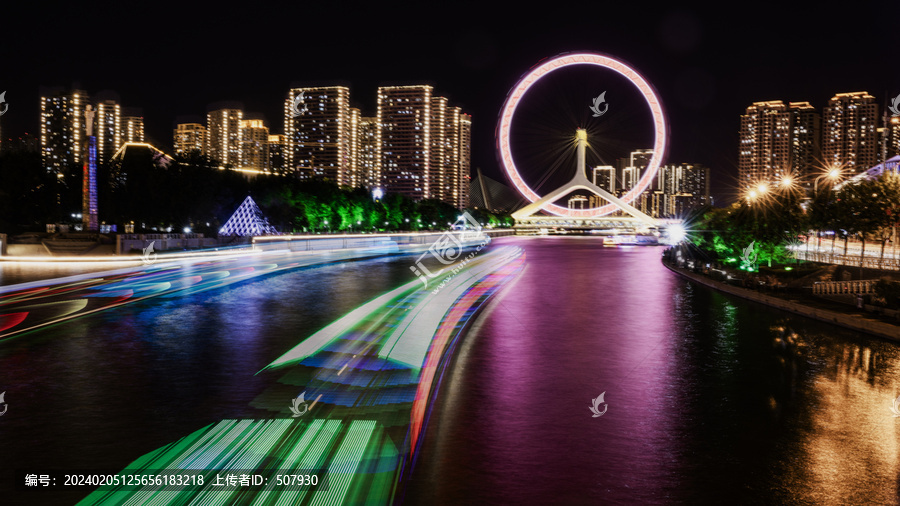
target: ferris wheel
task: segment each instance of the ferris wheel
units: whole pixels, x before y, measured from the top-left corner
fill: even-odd
[[[650,186],[666,154],[668,138],[667,122],[659,99],[654,89],[637,71],[622,61],[609,56],[595,53],[571,53],[557,56],[537,65],[522,77],[509,93],[502,109],[496,131],[498,155],[507,176],[513,185],[531,204],[513,214],[516,219],[529,216],[542,209],[556,216],[575,218],[590,218],[603,216],[622,210],[647,223],[655,223],[654,219],[634,208],[631,203]],[[542,196],[525,181],[514,158],[513,121],[528,92],[549,75],[562,69],[574,66],[591,66],[611,70],[631,84],[646,103],[651,116],[652,134],[652,154],[639,180],[618,197],[590,182],[585,175],[585,149],[588,144],[587,130],[579,128],[574,132],[577,155],[577,169],[574,177],[567,183],[557,189]],[[556,200],[575,190],[587,190],[605,199],[609,203],[588,209],[571,209],[552,203]],[[598,97],[592,108],[596,114],[606,112],[597,109],[598,103],[602,97]]]

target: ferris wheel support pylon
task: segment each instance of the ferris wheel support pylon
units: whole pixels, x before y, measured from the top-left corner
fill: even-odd
[[[659,227],[659,221],[649,216],[590,182],[586,177],[585,149],[587,144],[587,138],[585,129],[577,129],[576,134],[577,145],[576,150],[577,169],[573,179],[558,189],[517,211],[511,214],[513,218],[520,221],[533,215],[559,198],[573,191],[581,189],[590,191],[610,202],[632,216],[653,227]]]

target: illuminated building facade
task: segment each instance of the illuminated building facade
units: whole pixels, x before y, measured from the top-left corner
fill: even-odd
[[[882,143],[883,153],[879,152],[879,162],[883,162],[900,154],[900,116],[889,116],[885,115],[885,122],[883,127],[878,129],[880,138]]]
[[[745,114],[741,116],[739,159],[739,183],[742,188],[752,187],[762,181],[770,181],[778,179],[792,171],[791,154],[792,150],[791,137],[791,113],[782,101],[755,102],[745,110]]]
[[[469,206],[469,192],[471,177],[471,160],[472,118],[470,114],[459,113],[459,122],[457,146],[459,153],[457,158],[458,168],[455,172],[459,182],[458,198],[454,199],[456,207],[461,209]]]
[[[68,93],[62,92],[50,94],[41,97],[41,146],[42,164],[46,171],[62,174],[68,169],[76,167],[80,169],[83,161],[83,145],[85,138],[84,111],[89,98],[85,91],[74,90]]]
[[[97,103],[96,124],[95,129],[97,140],[97,154],[98,160],[102,163],[107,163],[123,142],[123,128],[121,112],[121,107],[115,100],[104,100]]]
[[[241,122],[243,118],[243,111],[238,108],[223,108],[207,112],[206,155],[222,166],[240,167],[242,163],[242,152],[241,148],[243,138],[241,130]]]
[[[592,180],[593,184],[615,196],[616,188],[616,169],[612,166],[598,166],[593,169],[593,175]]]
[[[380,169],[383,186],[386,192],[399,193],[416,200],[430,199],[435,188],[430,184],[431,170],[431,121],[432,87],[425,85],[380,87],[377,92],[377,116],[381,134],[380,159]]]
[[[357,140],[356,161],[359,177],[359,185],[368,189],[379,187],[381,182],[379,158],[380,150],[380,131],[377,117],[360,117],[357,123]]]
[[[471,163],[471,116],[462,112],[459,107],[451,106],[445,97],[433,96],[432,87],[427,85],[383,87],[378,89],[378,113],[374,123],[378,129],[377,172],[385,191],[403,194],[415,200],[430,199],[440,200],[461,208],[468,207]],[[364,171],[372,173],[371,164],[366,160]],[[375,150],[362,152],[362,156],[370,156]],[[368,122],[363,128],[370,128]]]
[[[129,142],[141,143],[145,142],[144,129],[144,117],[137,115],[136,115],[122,117],[123,130],[122,131],[122,143]]]
[[[570,209],[584,209],[588,207],[588,198],[582,195],[574,195],[567,200],[569,210]]]
[[[879,139],[877,133],[878,107],[874,97],[865,92],[839,93],[830,99],[823,112],[823,127],[822,154],[826,164],[843,165],[853,172],[860,172],[876,165],[879,154]]]
[[[653,155],[653,149],[640,149],[631,152],[628,158],[619,161],[622,166],[622,174],[620,194],[623,194],[635,187],[638,183],[641,177],[641,172],[648,166]]]
[[[698,164],[683,163],[676,165],[667,165],[660,167],[657,177],[658,181],[659,207],[655,217],[683,217],[688,211],[712,204],[710,197],[710,172],[708,168]]]
[[[192,153],[203,154],[205,149],[206,135],[206,127],[199,123],[181,123],[176,125],[174,132],[174,146],[175,154],[185,156]]]
[[[284,153],[285,137],[283,134],[269,134],[268,138],[269,160],[269,170],[277,174],[284,174],[286,166]]]
[[[339,185],[351,186],[356,176],[352,173],[351,154],[351,115],[349,101],[349,88],[341,86],[294,88],[289,91],[284,108],[285,138],[285,153],[288,171],[301,178],[322,178],[330,180]]]
[[[790,156],[791,170],[793,177],[803,177],[815,171],[821,157],[821,116],[809,102],[789,102],[788,109],[791,115],[790,136],[791,151]]]
[[[359,108],[350,108],[349,153],[349,166],[348,170],[350,183],[349,186],[354,187],[363,186],[360,168],[360,139],[359,135],[360,133],[359,126],[361,115]]]
[[[241,143],[241,156],[242,158],[241,167],[265,172],[269,172],[269,130],[264,125],[262,119],[245,119],[240,122],[240,129],[242,138]]]
[[[448,102],[446,98],[432,96],[430,106],[429,156],[428,171],[426,178],[426,183],[429,190],[427,198],[442,200],[447,198],[452,189],[449,179],[451,167],[455,165],[453,161],[453,138],[452,119],[450,127],[446,124],[453,111],[448,111]]]

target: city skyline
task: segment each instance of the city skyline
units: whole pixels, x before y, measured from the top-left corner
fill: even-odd
[[[147,137],[169,145],[178,116],[204,114],[207,104],[222,100],[241,100],[247,111],[260,112],[271,133],[282,134],[279,122],[286,88],[348,84],[352,96],[374,96],[379,86],[429,84],[441,90],[441,95],[475,118],[472,128],[472,167],[499,181],[506,181],[496,163],[494,133],[496,116],[507,92],[525,69],[559,53],[582,50],[615,54],[642,72],[657,88],[669,117],[672,143],[667,162],[689,161],[710,167],[714,194],[721,203],[737,197],[739,117],[750,103],[773,100],[805,100],[819,107],[837,93],[868,91],[882,110],[887,100],[900,93],[900,78],[889,70],[893,61],[889,33],[858,22],[841,24],[841,37],[812,39],[788,27],[796,23],[828,30],[830,14],[817,7],[779,6],[771,31],[756,27],[750,15],[721,21],[715,12],[693,7],[649,9],[625,6],[604,7],[599,19],[550,8],[539,13],[479,11],[463,3],[423,24],[410,13],[367,4],[348,8],[317,6],[303,12],[303,20],[340,15],[349,34],[384,25],[389,16],[408,30],[381,30],[379,38],[333,37],[329,29],[304,20],[303,49],[284,34],[267,31],[265,20],[289,16],[292,8],[260,6],[251,18],[222,14],[219,20],[230,29],[242,29],[249,35],[267,35],[259,61],[273,64],[241,68],[242,72],[221,72],[222,63],[248,55],[244,36],[221,40],[225,50],[181,61],[175,70],[161,71],[139,55],[172,54],[179,43],[152,36],[134,38],[132,46],[86,51],[92,42],[71,44],[64,17],[31,15],[28,5],[12,7],[9,15],[18,21],[5,34],[9,55],[0,87],[10,108],[0,121],[3,138],[38,132],[39,87],[45,85],[119,91],[122,104],[142,106]],[[193,29],[199,37],[216,33],[216,26],[200,23],[207,11],[196,7],[175,12],[160,8],[128,23],[115,23],[116,13],[88,5],[99,24],[108,27],[108,38],[133,32],[135,24],[142,27],[165,26],[175,32]],[[858,8],[867,15],[893,20],[897,6],[884,2]],[[375,116],[374,104],[350,102],[365,117]],[[780,56],[803,50],[803,60]],[[755,12],[771,12],[764,6],[757,6]]]

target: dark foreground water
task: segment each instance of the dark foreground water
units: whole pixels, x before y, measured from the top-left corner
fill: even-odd
[[[406,494],[404,504],[612,504],[656,503],[831,504],[898,504],[900,432],[889,407],[900,392],[897,345],[782,313],[687,283],[660,265],[661,248],[605,248],[593,237],[500,238],[496,243],[521,245],[527,251],[526,270],[491,303],[458,349],[458,358],[446,377]],[[271,376],[254,374],[304,338],[375,296],[414,278],[409,268],[415,257],[401,256],[303,269],[185,297],[149,299],[33,332],[0,344],[0,391],[6,391],[7,413],[0,418],[0,504],[73,504],[85,493],[19,494],[10,488],[13,471],[25,468],[118,470],[138,457],[223,418],[253,417],[258,413],[248,404],[273,381]],[[797,333],[795,348],[776,345],[777,326]],[[591,401],[605,391],[606,413],[593,418]]]

